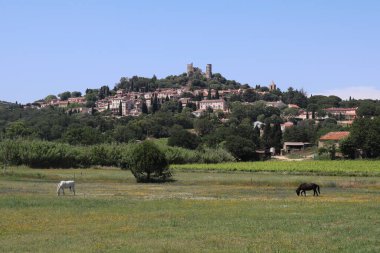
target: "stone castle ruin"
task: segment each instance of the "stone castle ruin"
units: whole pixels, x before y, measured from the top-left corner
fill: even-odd
[[[187,64],[187,76],[189,77],[193,77],[195,72],[198,70],[201,71],[200,69],[196,68],[194,68],[193,63],[189,63],[191,64]],[[206,67],[206,71],[204,74],[202,71],[202,75],[206,77],[207,79],[211,79],[212,77],[212,64],[207,64]]]

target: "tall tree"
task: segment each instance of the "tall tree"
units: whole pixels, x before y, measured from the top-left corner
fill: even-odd
[[[154,112],[158,111],[159,108],[157,95],[154,95],[154,96],[152,104],[152,113],[156,113]]]
[[[266,122],[265,127],[264,125],[264,130],[262,138],[263,144],[265,149],[266,148],[270,148],[271,140],[270,142],[271,138],[271,127],[269,122]]]
[[[148,114],[148,110],[145,100],[142,105],[142,113],[144,114]]]
[[[278,124],[274,124],[274,125],[271,131],[272,131],[271,136],[271,147],[273,147],[277,150],[275,151],[278,152],[281,150],[282,146],[282,133],[280,124],[276,123]]]
[[[122,103],[120,100],[119,105],[118,112],[119,116],[122,116]]]
[[[219,99],[220,97],[219,92],[220,91],[216,90],[215,97],[215,99]]]

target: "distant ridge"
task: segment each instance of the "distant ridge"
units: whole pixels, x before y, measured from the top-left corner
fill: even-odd
[[[3,101],[0,100],[0,105],[5,106],[14,105],[14,103]]]

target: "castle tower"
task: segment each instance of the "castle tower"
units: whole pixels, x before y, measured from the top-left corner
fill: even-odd
[[[211,79],[212,77],[212,64],[207,64],[206,67],[206,77],[207,79]]]
[[[187,64],[187,76],[190,77],[194,74],[194,70],[193,63],[189,63],[191,64]]]
[[[276,85],[273,80],[272,82],[269,86],[269,90],[272,91],[278,90],[277,89]]]

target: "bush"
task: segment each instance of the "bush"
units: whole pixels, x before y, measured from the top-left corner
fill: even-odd
[[[160,181],[165,180],[171,176],[171,175],[168,169],[168,163],[163,152],[153,143],[149,141],[145,141],[135,145],[128,153],[128,167],[132,173],[135,177],[137,182],[150,182],[160,180]]]
[[[201,157],[199,162],[202,163],[214,163],[231,162],[236,161],[236,160],[233,155],[224,149],[220,148],[215,149],[205,148],[204,150],[200,151],[199,152]]]

